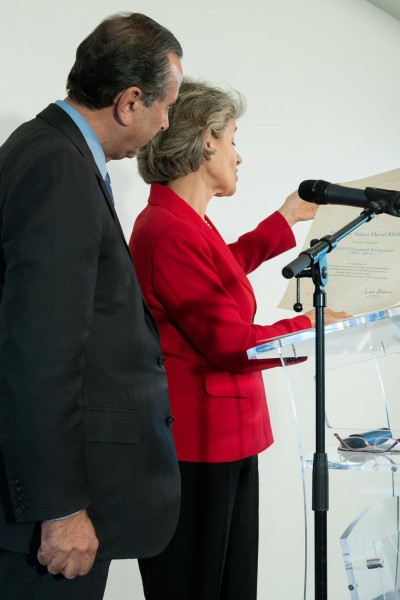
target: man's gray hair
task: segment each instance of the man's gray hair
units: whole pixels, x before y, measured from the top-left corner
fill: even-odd
[[[89,36],[81,42],[76,53],[76,59],[67,80],[67,93],[73,100],[91,109],[99,109],[110,106],[119,93],[130,87],[136,86],[142,90],[144,106],[150,107],[157,99],[165,99],[169,90],[171,71],[169,53],[182,58],[182,48],[171,32],[150,18],[140,13],[120,13],[104,19]]]

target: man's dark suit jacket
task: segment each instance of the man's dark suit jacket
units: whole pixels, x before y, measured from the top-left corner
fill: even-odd
[[[16,130],[0,149],[1,262],[0,345],[0,548],[24,553],[37,547],[41,521],[64,516],[86,507],[100,541],[98,558],[146,557],[159,553],[172,537],[179,513],[179,474],[173,442],[167,384],[156,325],[142,298],[125,240],[102,178],[84,138],[69,116],[56,105],[51,105],[38,116]]]

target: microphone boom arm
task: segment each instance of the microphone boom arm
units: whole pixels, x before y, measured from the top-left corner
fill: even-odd
[[[285,266],[282,271],[282,275],[288,280],[300,274],[303,269],[309,268],[321,258],[335,248],[338,242],[356,229],[364,223],[369,221],[382,212],[382,207],[377,203],[380,201],[371,201],[370,206],[363,211],[358,217],[331,235],[324,236],[313,245],[300,253],[298,257]]]

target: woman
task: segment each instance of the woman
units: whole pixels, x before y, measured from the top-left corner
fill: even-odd
[[[139,560],[146,598],[152,600],[256,600],[257,590],[258,522],[258,454],[273,442],[261,370],[278,364],[272,360],[248,361],[246,351],[260,341],[315,326],[313,312],[265,326],[253,324],[256,304],[252,288],[246,276],[263,262],[294,246],[295,242],[290,226],[298,221],[312,218],[315,207],[292,195],[279,210],[233,244],[226,245],[206,213],[208,202],[213,196],[230,196],[236,191],[237,169],[242,161],[233,144],[237,119],[243,113],[243,99],[204,83],[186,79],[182,84],[178,101],[170,110],[170,127],[152,140],[138,155],[139,172],[145,181],[152,184],[148,205],[136,221],[129,244],[143,293],[159,327],[174,417],[174,434],[182,481],[182,500],[180,520],[173,541],[159,557]],[[345,316],[328,312],[328,319]]]

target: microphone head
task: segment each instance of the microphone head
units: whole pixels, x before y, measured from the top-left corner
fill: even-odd
[[[301,199],[318,204],[327,204],[325,196],[325,191],[329,184],[330,183],[323,180],[304,180],[300,185],[298,189],[298,193]]]
[[[298,193],[301,199],[311,201],[309,200],[313,201],[314,197],[313,190],[316,180],[306,180],[300,183],[298,190]]]

